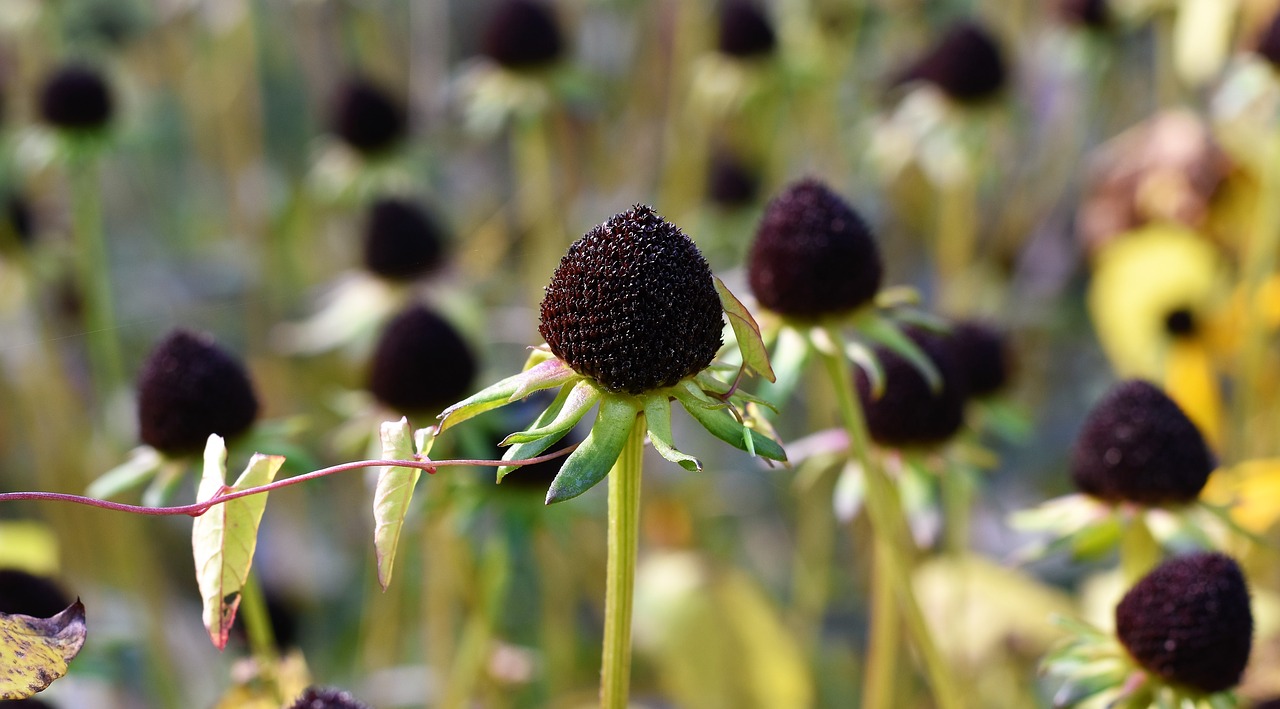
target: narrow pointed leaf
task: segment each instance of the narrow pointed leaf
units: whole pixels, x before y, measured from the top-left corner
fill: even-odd
[[[677,387],[678,391],[675,395],[683,401],[687,400],[691,402],[696,402],[696,405],[704,409],[721,410],[727,408],[728,404],[725,401],[711,397],[692,381],[686,380],[681,382]]]
[[[866,373],[870,387],[873,400],[878,400],[884,393],[886,377],[883,367],[872,350],[857,342],[850,341],[846,343],[846,354],[851,361]]]
[[[526,442],[516,443],[507,449],[502,458],[504,460],[520,460],[538,456],[544,452],[567,434],[571,428],[562,431],[557,434],[551,434]],[[532,426],[534,429],[547,426],[558,416],[568,396],[568,391],[563,388],[555,400],[541,413]],[[523,466],[504,466],[498,468],[496,480],[499,484],[510,473]]]
[[[710,433],[720,439],[740,449],[777,461],[786,461],[786,453],[777,442],[745,426],[733,416],[723,409],[708,409],[685,391],[676,389],[676,398],[688,412]],[[752,450],[747,449],[746,436],[750,436]]]
[[[51,618],[37,618],[24,615],[0,613],[0,681],[0,701],[25,699],[45,689],[53,682],[66,674],[69,663],[82,649],[87,634],[84,605],[78,601]]]
[[[149,446],[141,446],[131,451],[127,460],[94,480],[87,488],[86,493],[90,498],[109,499],[128,490],[141,485],[153,477],[164,462],[163,454]]]
[[[718,397],[723,397],[728,393],[732,385],[715,378],[708,371],[704,370],[696,375],[694,379],[698,387],[705,393],[709,392]],[[750,393],[740,387],[732,392],[730,398],[735,401],[753,403],[767,408],[775,414],[779,412],[777,407],[772,402]]]
[[[390,584],[399,540],[415,487],[421,473],[420,469],[405,467],[388,467],[381,470],[374,493],[374,540],[378,579],[384,592]],[[409,460],[414,458],[414,448],[407,419],[403,418],[399,421],[382,423],[380,430],[383,460]],[[421,437],[421,442],[428,450],[418,450],[421,454],[426,455],[434,438]]]
[[[561,502],[582,494],[605,478],[621,453],[634,424],[637,408],[629,400],[614,396],[602,397],[599,413],[591,431],[583,442],[565,461],[549,489],[545,504]]]
[[[248,576],[257,542],[257,533],[268,495],[263,493],[216,505],[194,520],[192,538],[197,580],[204,606],[203,618],[212,642],[220,649],[224,649],[241,597],[241,592]],[[211,434],[205,451],[203,472],[197,495],[197,501],[206,501],[226,492],[225,481],[226,448],[222,438]],[[284,461],[284,457],[255,454],[231,490],[242,490],[271,482]]]
[[[759,327],[751,314],[718,277],[713,277],[715,287],[719,296],[722,307],[731,325],[741,353],[744,368],[750,373],[761,376],[771,382],[777,381],[770,364],[768,354],[762,338]]]
[[[925,379],[935,393],[941,390],[943,383],[941,375],[926,353],[898,328],[896,324],[875,314],[871,314],[858,320],[857,329],[867,337],[908,361]]]
[[[648,427],[650,440],[655,450],[666,459],[692,472],[697,472],[703,470],[699,460],[677,450],[674,445],[671,424],[671,408],[669,400],[664,396],[653,396],[646,399],[645,410],[646,422]]]
[[[490,386],[468,398],[447,408],[440,416],[440,432],[480,414],[524,397],[533,392],[562,384],[579,375],[557,358],[543,362],[525,371],[502,380]]]
[[[517,443],[525,443],[552,435],[562,436],[572,429],[597,402],[601,395],[599,390],[586,380],[582,380],[568,390],[558,411],[550,422],[538,425],[525,431],[511,434],[502,442],[503,446]]]

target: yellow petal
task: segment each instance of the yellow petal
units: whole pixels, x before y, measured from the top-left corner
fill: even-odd
[[[1176,340],[1169,349],[1165,370],[1165,388],[1169,395],[1196,425],[1212,448],[1219,451],[1221,439],[1222,406],[1218,383],[1207,348],[1197,340]]]

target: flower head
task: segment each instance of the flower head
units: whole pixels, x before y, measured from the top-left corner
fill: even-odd
[[[398,198],[385,198],[377,201],[370,207],[365,225],[363,254],[365,267],[374,274],[392,280],[411,280],[437,268],[443,254],[443,229],[418,204]]]
[[[1277,13],[1267,25],[1265,29],[1259,37],[1255,46],[1256,53],[1272,65],[1280,68],[1280,13]]]
[[[1010,352],[1005,334],[990,326],[976,321],[963,321],[953,324],[950,334],[953,348],[967,383],[968,395],[972,397],[986,396],[1000,390],[1008,381],[1012,365]]]
[[[858,369],[856,384],[865,414],[869,433],[878,444],[895,447],[904,447],[939,444],[950,438],[961,427],[967,393],[967,380],[954,341],[945,336],[910,328],[906,333],[928,358],[941,378],[941,386],[934,387],[916,364],[885,347],[876,347],[875,355],[884,373],[883,391],[879,397],[873,395],[871,379],[864,370]]]
[[[473,353],[460,334],[445,320],[424,306],[414,305],[396,316],[385,329],[374,352],[368,383],[369,389],[380,402],[402,413],[435,413],[465,394],[471,387],[477,368]]]
[[[708,198],[715,204],[725,207],[739,207],[753,203],[756,199],[760,184],[760,179],[755,170],[742,159],[726,149],[721,148],[713,151],[708,167],[707,188]]]
[[[71,601],[60,587],[49,579],[20,570],[10,569],[0,569],[0,613],[11,614],[18,614],[41,618],[52,617],[71,605]]]
[[[77,131],[95,130],[105,127],[112,117],[114,102],[111,91],[103,75],[96,69],[86,65],[72,64],[60,68],[46,78],[40,89],[38,101],[39,113],[43,121],[58,129]]]
[[[1002,89],[1006,81],[1007,69],[998,41],[984,26],[972,21],[964,21],[951,27],[933,47],[899,75],[895,83],[899,84],[920,81],[932,84],[952,99],[959,102],[977,102],[993,97]]]
[[[722,54],[741,59],[755,58],[771,54],[777,46],[777,39],[773,28],[765,12],[755,3],[748,0],[726,0],[719,6],[717,47]]]
[[[558,22],[550,6],[536,0],[504,0],[493,13],[486,26],[482,42],[483,53],[505,68],[515,70],[537,69],[553,64],[563,55],[565,42]]]
[[[288,709],[368,709],[367,705],[357,700],[348,692],[334,688],[326,688],[313,686],[307,688],[304,692]]]
[[[377,84],[365,78],[352,78],[339,91],[334,102],[330,126],[332,132],[357,151],[367,156],[385,152],[400,142],[405,136],[409,119],[404,105]]]

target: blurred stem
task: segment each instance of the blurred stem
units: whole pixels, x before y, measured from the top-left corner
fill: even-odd
[[[450,673],[445,694],[439,705],[443,709],[463,709],[471,705],[477,694],[477,688],[483,675],[499,611],[508,586],[509,553],[505,538],[499,535],[489,543],[479,570],[480,577],[475,585],[481,592],[470,612],[458,646],[457,655]]]
[[[523,237],[523,248],[519,249],[519,256],[526,269],[526,281],[530,294],[530,303],[541,302],[543,287],[549,279],[567,245],[563,230],[557,217],[560,207],[557,202],[548,117],[544,112],[539,114],[514,121],[512,128],[512,145],[518,214],[518,227]]]
[[[102,213],[98,163],[86,147],[77,151],[71,162],[70,178],[74,228],[80,284],[85,297],[85,321],[90,363],[101,406],[123,382],[123,369],[115,324],[109,261],[102,226]]]
[[[644,414],[639,413],[622,452],[609,473],[606,590],[600,700],[601,709],[625,709],[628,705],[631,653],[632,604],[638,548],[640,499],[644,436],[646,429]]]
[[[878,540],[873,544],[873,560],[869,618],[871,629],[867,651],[862,708],[869,709],[896,707],[895,692],[899,653],[901,621],[894,598],[894,590],[885,567],[887,557],[893,553],[888,544]]]
[[[266,667],[273,665],[277,659],[276,643],[263,590],[256,574],[251,571],[243,586],[239,611],[243,621],[251,653],[258,661],[261,666]]]
[[[954,465],[951,470],[943,470],[939,478],[944,508],[945,522],[945,532],[944,545],[947,552],[954,555],[964,554],[969,548],[969,537],[971,525],[971,509],[973,500],[974,482],[970,470]]]
[[[564,550],[544,524],[539,524],[534,532],[534,552],[539,575],[542,612],[541,641],[546,660],[546,697],[562,697],[572,681],[575,636],[574,627],[575,588],[572,582],[573,570],[566,561]]]
[[[852,452],[863,471],[866,488],[866,509],[878,549],[883,547],[885,553],[877,555],[876,574],[889,577],[883,582],[893,589],[903,621],[923,661],[925,673],[939,709],[958,709],[964,706],[961,690],[933,640],[912,588],[910,570],[912,562],[911,538],[896,488],[871,451],[870,439],[860,405],[857,401],[848,363],[843,356],[845,349],[841,333],[828,326],[825,331],[830,342],[828,347],[815,347],[831,378]],[[872,607],[869,614],[873,618],[884,612],[883,608]]]
[[[424,653],[429,667],[437,678],[449,677],[455,656],[455,602],[458,585],[456,574],[459,564],[456,534],[452,530],[452,485],[447,482],[432,491],[438,496],[432,509],[423,522],[424,588],[423,592],[425,643]]]
[[[1130,587],[1138,581],[1159,564],[1162,556],[1161,547],[1152,534],[1141,511],[1134,511],[1128,520],[1122,534],[1120,549],[1120,564],[1126,587]]]
[[[829,601],[832,567],[832,558],[835,534],[830,509],[834,488],[834,481],[838,476],[838,469],[826,473],[801,492],[796,518],[796,552],[794,561],[793,586],[797,635],[815,668],[822,653],[822,622]]]
[[[976,248],[977,233],[975,176],[971,173],[974,165],[967,165],[964,169],[964,174],[957,177],[952,183],[939,186],[936,242],[939,292],[943,294],[940,302],[945,303],[953,314],[962,315],[969,313],[975,304],[970,271]]]

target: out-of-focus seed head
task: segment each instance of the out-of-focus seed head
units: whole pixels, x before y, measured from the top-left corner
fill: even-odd
[[[1061,0],[1058,7],[1059,15],[1065,22],[1097,30],[1107,29],[1110,25],[1112,20],[1108,0]]]
[[[547,3],[534,0],[504,0],[493,13],[486,26],[482,44],[482,53],[505,68],[519,70],[542,68],[558,61],[564,52],[564,38],[557,19],[551,7]]]
[[[724,149],[718,149],[712,153],[708,169],[707,190],[709,199],[715,204],[729,208],[745,206],[754,202],[758,194],[760,183],[759,177],[753,169],[736,155]]]
[[[883,272],[879,251],[866,224],[847,202],[816,180],[806,179],[792,184],[767,205],[749,256],[749,283],[761,305],[777,313],[791,317],[810,318],[852,311],[869,302],[880,288]]]
[[[61,67],[46,78],[40,89],[38,103],[40,115],[43,121],[56,128],[74,131],[96,130],[105,127],[112,117],[114,102],[111,91],[103,75],[96,69],[85,65],[74,64]]]
[[[19,614],[41,618],[49,618],[66,609],[72,602],[61,588],[51,580],[16,569],[0,569],[0,613],[11,614]]]
[[[1242,572],[1234,560],[1217,552],[1202,552],[1169,559],[1137,583],[1122,599],[1115,611],[1117,636],[1139,665],[1169,683],[1208,693],[1223,691],[1237,685],[1249,659],[1253,629],[1248,589]]]
[[[12,194],[6,200],[3,215],[8,227],[20,245],[29,246],[33,240],[34,236],[33,220],[30,206],[27,200],[16,194]]]
[[[974,321],[961,321],[952,326],[950,336],[967,382],[969,397],[980,397],[995,393],[1007,383],[1012,367],[1012,359],[1005,334],[986,324]]]
[[[364,233],[364,264],[367,269],[378,276],[392,280],[412,280],[436,268],[442,259],[444,235],[441,226],[417,204],[403,199],[385,198],[374,203],[368,213]]]
[[[470,391],[477,367],[473,353],[457,330],[440,316],[422,305],[413,305],[388,323],[374,352],[368,383],[369,390],[381,403],[403,414],[434,414],[463,397]]]
[[[646,206],[637,205],[597,226],[572,244],[553,275],[541,305],[540,331],[554,354],[579,373],[592,378],[608,391],[638,394],[673,384],[706,368],[722,344],[723,312],[708,264],[692,241],[678,228]]]
[[[952,339],[918,330],[907,330],[908,337],[919,346],[934,365],[942,379],[942,388],[934,393],[928,381],[911,362],[884,348],[876,348],[875,353],[885,373],[885,390],[878,399],[873,397],[870,379],[860,368],[856,371],[855,385],[865,413],[868,430],[873,440],[884,446],[897,447],[931,446],[947,441],[962,426],[965,401],[967,397],[966,378]]]
[[[1192,309],[1187,306],[1169,311],[1166,315],[1164,321],[1165,330],[1172,338],[1193,338],[1199,331],[1198,319]]]
[[[166,454],[177,455],[201,451],[211,433],[231,438],[249,430],[259,411],[259,404],[247,372],[240,362],[208,336],[177,328],[154,348],[143,366],[138,380],[140,436],[143,442]]]
[[[932,84],[957,102],[977,102],[993,97],[1004,87],[1007,71],[1000,45],[987,29],[972,21],[966,21],[953,26],[936,45],[903,72],[895,83],[899,84],[920,81]]]
[[[368,705],[357,700],[348,692],[334,688],[326,688],[313,686],[306,689],[300,698],[290,705],[288,709],[369,709]]]
[[[407,131],[408,118],[405,106],[382,87],[365,78],[352,78],[341,88],[335,98],[330,128],[332,132],[357,151],[366,155],[384,153],[402,141]]]
[[[750,0],[726,0],[720,4],[718,22],[718,50],[725,55],[742,59],[756,58],[771,54],[776,48],[777,38],[769,18],[761,7]]]
[[[1109,502],[1129,502],[1147,505],[1181,504],[1196,500],[1215,466],[1214,459],[1201,433],[1176,403],[1157,387],[1146,381],[1130,380],[1114,386],[1090,411],[1075,444],[1070,472],[1078,489],[1091,496]]]
[[[1280,68],[1280,12],[1277,12],[1258,39],[1255,49],[1256,53],[1272,65]]]

